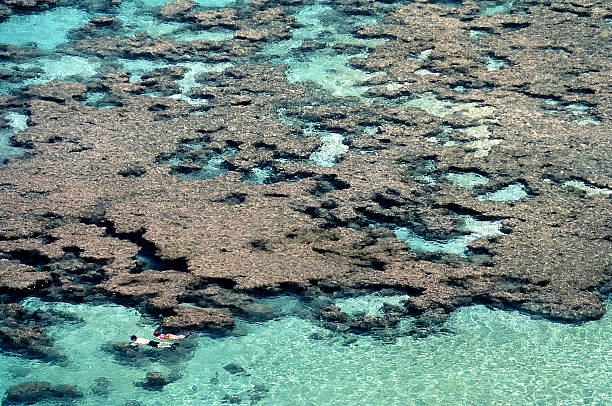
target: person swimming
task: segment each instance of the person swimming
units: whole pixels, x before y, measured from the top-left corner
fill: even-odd
[[[167,339],[172,340],[176,340],[186,338],[189,334],[182,335],[168,334],[158,333],[160,332],[155,331],[153,334],[155,337],[161,340]]]
[[[150,346],[156,348],[167,348],[172,346],[172,344],[159,342],[150,340],[133,335],[130,337],[131,341],[130,345],[135,346],[141,345],[145,345]]]

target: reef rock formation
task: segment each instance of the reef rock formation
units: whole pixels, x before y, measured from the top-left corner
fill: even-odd
[[[76,385],[66,384],[51,386],[50,382],[40,381],[32,381],[15,385],[8,388],[3,404],[13,405],[24,404],[33,404],[42,401],[49,400],[57,402],[66,401],[71,402],[79,398],[83,397],[83,393]]]
[[[483,14],[473,0],[455,8],[418,1],[391,10],[382,23],[357,26],[353,34],[368,40],[385,40],[368,54],[350,58],[352,68],[375,74],[362,82],[362,97],[333,95],[315,83],[288,81],[287,66],[258,61],[263,44],[288,37],[298,24],[283,7],[300,1],[269,8],[266,1],[252,2],[245,10],[200,11],[190,1],[176,1],[161,8],[163,19],[234,30],[234,39],[221,41],[183,41],[139,36],[130,38],[90,37],[73,42],[76,55],[159,59],[170,66],[131,80],[128,71],[108,71],[83,84],[55,81],[25,88],[18,94],[0,98],[4,106],[28,115],[28,128],[12,136],[13,142],[28,149],[25,156],[11,158],[0,169],[0,289],[14,296],[36,293],[85,301],[93,297],[145,305],[169,329],[232,328],[232,314],[248,314],[257,297],[288,292],[305,294],[392,287],[411,295],[401,310],[431,323],[440,323],[452,309],[478,301],[568,321],[590,320],[604,314],[603,294],[612,287],[612,141],[610,135],[610,4],[596,0],[588,3],[520,2],[520,13]],[[232,61],[237,65],[199,75],[187,101],[176,96],[187,70],[178,66],[189,61]],[[441,244],[474,234],[463,251],[454,254],[418,249],[417,241]],[[329,148],[320,134],[340,134],[344,150],[323,165],[316,159]],[[341,10],[358,14],[372,11],[370,2],[346,2]],[[476,220],[496,224],[495,234],[472,230]],[[109,108],[85,102],[92,93],[102,93]],[[391,322],[372,318],[359,321],[354,327],[387,325]],[[397,229],[408,229],[419,238],[407,242],[398,238]],[[471,184],[459,180],[471,177],[486,180]],[[321,47],[310,44],[303,52],[318,52]],[[324,314],[340,317],[340,310]]]

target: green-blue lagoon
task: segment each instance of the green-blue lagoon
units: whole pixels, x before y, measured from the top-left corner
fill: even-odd
[[[170,357],[175,348],[141,350],[161,353],[167,358],[136,360],[132,364],[119,362],[103,347],[113,342],[128,343],[130,334],[151,338],[156,322],[132,309],[117,305],[101,305],[46,303],[35,300],[26,301],[26,307],[60,310],[78,318],[49,328],[49,334],[55,341],[55,347],[66,355],[66,361],[50,364],[38,361],[29,361],[7,354],[0,356],[0,364],[6,372],[0,387],[2,391],[14,384],[36,380],[48,381],[55,385],[76,383],[85,394],[74,405],[123,405],[135,400],[145,405],[163,402],[190,405],[221,405],[237,399],[246,404],[275,405],[335,405],[356,404],[403,405],[604,405],[612,402],[612,321],[609,314],[600,320],[577,325],[546,321],[513,311],[494,310],[480,304],[455,311],[447,322],[445,332],[422,338],[402,336],[388,342],[371,336],[331,332],[293,312],[300,306],[296,298],[286,297],[271,301],[284,312],[280,318],[260,323],[239,322],[233,335],[216,338],[203,335],[186,338],[195,347],[178,361]],[[158,371],[178,379],[157,392],[137,386],[149,371]],[[384,298],[372,296],[361,299],[361,306],[366,310],[373,304],[383,305]],[[95,394],[101,377],[107,380],[107,392]],[[359,307],[359,299],[339,303],[349,308]],[[238,365],[240,372],[225,370],[227,365]]]

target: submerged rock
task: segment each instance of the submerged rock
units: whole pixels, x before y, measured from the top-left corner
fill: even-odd
[[[390,327],[400,321],[399,319],[395,320],[390,320],[386,318],[373,316],[365,316],[356,318],[350,321],[349,325],[352,330],[362,331],[369,332],[386,328]]]
[[[192,0],[174,0],[170,1],[163,5],[159,12],[160,18],[168,20],[179,20],[186,16],[191,10],[197,6],[196,2]]]
[[[26,357],[40,359],[46,361],[60,361],[66,359],[65,354],[53,348],[51,339],[47,336],[44,328],[39,326],[25,326],[21,327],[15,326],[2,326],[0,329],[0,343],[3,349],[26,356]]]
[[[46,53],[33,47],[23,47],[7,44],[0,44],[0,57],[3,61],[20,62],[24,62],[30,59],[40,57]],[[0,21],[2,20],[0,11]]]
[[[0,3],[0,22],[9,17],[10,15],[26,11],[27,12],[45,10],[51,7],[57,6],[59,2],[56,0],[2,0]]]
[[[2,303],[0,306],[0,317],[2,317],[3,324],[6,320],[12,321],[10,320],[22,320],[28,315],[28,311],[22,304],[18,303]]]
[[[118,362],[130,365],[148,365],[149,361],[148,355],[152,351],[147,348],[140,349],[139,347],[129,345],[129,342],[116,342],[107,342],[100,346],[102,350],[112,355]]]
[[[156,388],[160,388],[164,386],[169,382],[168,378],[161,373],[162,372],[147,372],[146,377],[145,383],[145,387]]]
[[[123,405],[124,406],[145,406],[145,404],[139,401],[134,400],[130,400]]]
[[[68,384],[53,386],[49,382],[41,381],[32,381],[14,385],[8,388],[4,403],[9,404],[32,404],[47,400],[51,400],[55,402],[67,401],[70,402],[83,396],[83,394],[76,385]]]
[[[103,396],[105,397],[111,394],[112,388],[112,383],[110,379],[105,377],[98,377],[91,383],[90,389],[92,393],[98,396]]]
[[[77,385],[71,384],[61,384],[63,385],[52,386],[49,390],[52,397],[61,400],[68,400],[68,401],[79,398],[83,397],[83,393],[78,387]]]
[[[51,383],[43,381],[31,381],[11,386],[7,389],[5,401],[9,404],[29,404],[41,401],[49,397],[50,391]]]
[[[318,315],[323,319],[328,321],[339,322],[347,322],[350,320],[350,316],[346,313],[341,311],[341,309],[339,306],[331,304],[322,308],[318,311]]]
[[[225,289],[218,286],[210,286],[203,289],[199,289],[193,290],[183,295],[181,299],[187,301],[187,300],[195,302],[202,306],[206,306],[229,309],[233,313],[254,321],[261,320],[267,320],[277,316],[277,311],[271,306],[257,302],[254,298],[247,294],[234,291],[230,289]]]
[[[267,386],[263,384],[255,384],[252,389],[248,391],[248,394],[251,401],[251,403],[257,403],[262,400],[266,398],[268,395],[269,390]]]
[[[238,394],[227,394],[222,397],[222,401],[223,403],[232,404],[238,404],[242,403],[242,399],[240,395]]]
[[[237,364],[233,363],[231,363],[224,366],[223,369],[232,374],[237,375],[242,375],[247,374],[245,369],[241,366]]]

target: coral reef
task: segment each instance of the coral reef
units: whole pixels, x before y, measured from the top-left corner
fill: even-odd
[[[307,298],[352,289],[396,289],[411,295],[390,317],[351,319],[334,307],[323,308],[321,317],[362,331],[392,325],[397,314],[411,314],[432,325],[441,323],[454,308],[476,302],[517,309],[555,319],[576,322],[600,317],[605,311],[601,292],[610,292],[612,277],[612,171],[610,123],[610,6],[607,2],[518,2],[523,12],[483,14],[473,0],[454,8],[419,0],[391,10],[381,23],[354,26],[354,37],[385,40],[365,55],[351,57],[351,67],[376,74],[359,83],[366,91],[361,97],[332,95],[315,83],[288,81],[288,66],[265,62],[264,45],[289,37],[299,25],[286,9],[300,2],[253,1],[241,9],[199,10],[192,1],[177,0],[159,9],[161,19],[234,30],[234,39],[221,41],[187,41],[139,36],[126,38],[89,35],[74,40],[72,52],[79,56],[157,59],[171,65],[131,80],[129,72],[111,69],[83,83],[56,81],[24,87],[18,94],[0,96],[0,105],[28,115],[28,128],[12,136],[13,144],[27,148],[27,154],[10,158],[0,169],[0,290],[6,302],[31,294],[66,300],[110,300],[144,306],[169,329],[230,329],[235,315],[272,318],[271,309],[260,306],[253,298],[291,292]],[[463,255],[417,251],[393,232],[405,226],[428,241],[443,241],[469,234],[459,216],[500,222],[500,233],[470,240]],[[237,65],[199,75],[188,99],[174,98],[192,62],[232,61]],[[317,165],[310,156],[323,147],[320,132],[340,133],[345,150],[328,166]],[[475,173],[489,181],[466,188],[449,180],[448,173]],[[370,1],[344,1],[341,7],[344,13],[380,13]],[[516,184],[523,193],[512,200],[480,198]],[[96,91],[111,108],[84,102]],[[116,22],[100,18],[84,29],[91,31]],[[315,53],[320,47],[311,44],[302,51]],[[575,184],[601,191],[588,194]]]

